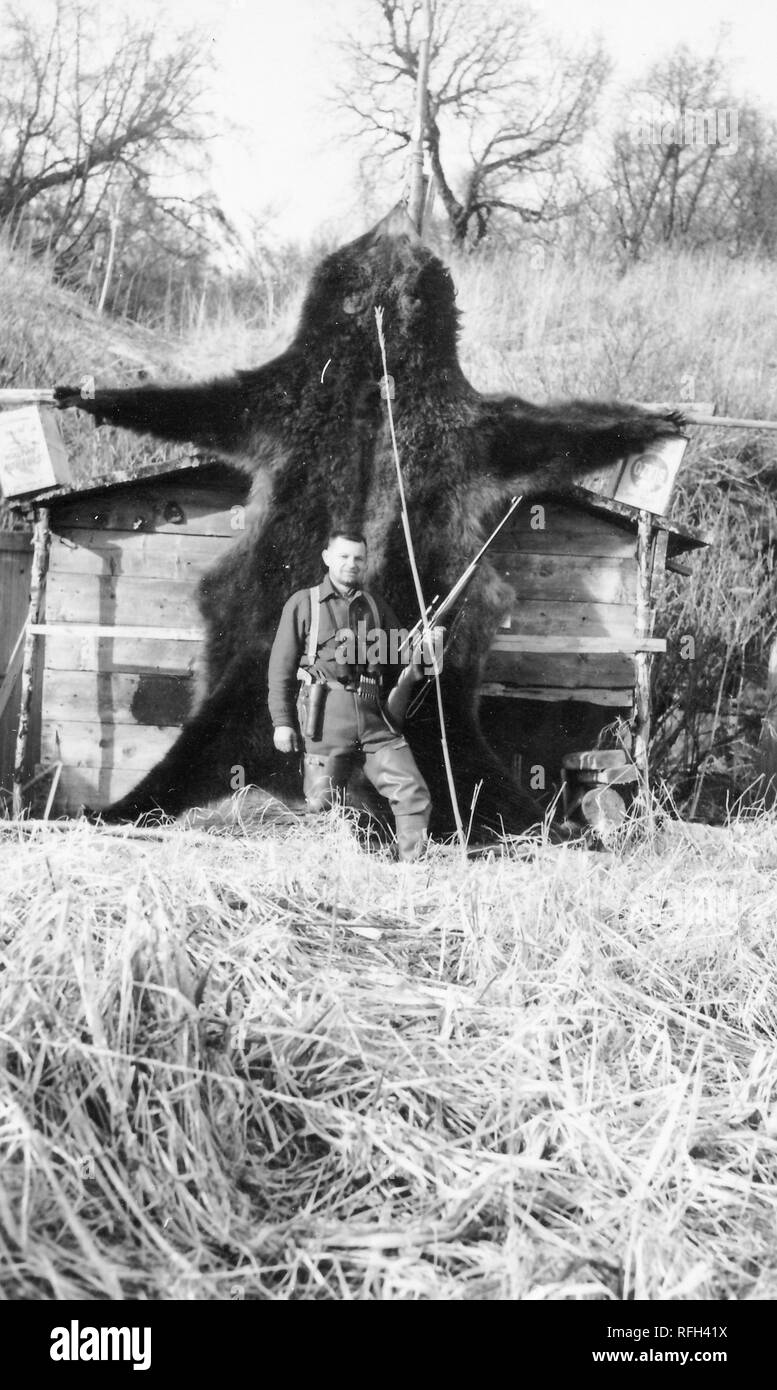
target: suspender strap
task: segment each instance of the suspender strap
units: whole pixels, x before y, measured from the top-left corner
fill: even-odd
[[[321,606],[320,593],[321,585],[315,585],[310,590],[310,621],[304,661],[306,666],[312,667],[315,663],[318,652],[318,644],[320,624],[320,610]],[[362,594],[369,607],[374,629],[380,629],[380,619],[377,605],[373,596],[363,589]]]
[[[310,603],[311,609],[309,630],[307,640],[305,659],[307,665],[312,666],[315,662],[317,654],[320,620],[320,584],[310,588]]]

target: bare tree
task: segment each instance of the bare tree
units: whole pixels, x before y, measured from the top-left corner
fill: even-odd
[[[626,259],[636,260],[656,245],[684,245],[690,247],[724,239],[730,226],[731,176],[739,138],[739,114],[730,97],[725,65],[717,55],[699,60],[683,45],[664,63],[652,68],[646,80],[623,96],[623,109],[628,121],[615,135],[609,179],[610,195],[609,207],[618,246]]]
[[[773,257],[777,254],[777,121],[751,105],[742,105],[738,111],[738,147],[736,159],[728,161],[726,167],[726,188],[731,228],[729,244],[732,253],[758,252]]]
[[[116,24],[114,41],[106,43],[105,8],[91,0],[57,0],[48,26],[10,5],[0,9],[0,221],[35,253],[48,250],[59,273],[91,278],[107,294],[115,263],[121,261],[125,241],[137,237],[138,224],[145,219],[150,239],[158,245],[167,237],[177,248],[203,235],[208,215],[217,213],[213,200],[202,194],[191,195],[181,171],[193,172],[205,142],[207,71],[202,44],[195,33],[181,34],[163,50],[154,29],[125,20]],[[111,273],[95,265],[95,253],[104,242],[104,262],[112,255]]]
[[[582,141],[610,66],[599,47],[573,55],[563,54],[539,33],[534,11],[506,0],[437,0],[431,50],[426,138],[435,178],[456,244],[481,241],[488,233],[495,214],[535,224],[557,212],[554,192],[561,160]],[[410,143],[422,17],[421,0],[374,0],[375,17],[380,27],[378,38],[354,33],[342,40],[351,79],[338,87],[337,101],[352,115],[355,132],[370,141],[372,158],[387,159]]]

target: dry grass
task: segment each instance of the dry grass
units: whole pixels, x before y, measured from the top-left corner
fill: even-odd
[[[530,398],[581,396],[641,400],[715,399],[720,414],[777,416],[777,287],[769,262],[727,260],[719,256],[661,255],[622,274],[605,262],[571,263],[549,258],[541,269],[517,253],[503,253],[491,259],[459,258],[452,265],[462,315],[462,356],[476,386],[483,390],[510,390]]]
[[[777,543],[777,496],[769,480],[763,481],[758,469],[741,461],[709,456],[705,472],[692,466],[681,480],[674,506],[675,514],[715,536],[714,545],[691,560],[691,577],[670,577],[658,617],[657,630],[670,636],[668,649],[653,671],[654,719],[651,755],[654,771],[672,783],[675,797],[691,814],[720,819],[740,797],[748,798],[759,774],[757,747],[767,704],[767,667],[771,646],[777,636],[775,554]]]
[[[399,866],[358,849],[346,822],[260,830],[247,839],[172,830],[145,842],[82,825],[0,829],[2,932],[2,1288],[7,1297],[472,1300],[773,1299],[777,1294],[774,1215],[777,1184],[776,941],[773,928],[775,821],[763,818],[715,832],[662,822],[614,855],[515,845],[459,869],[440,848],[421,866]]]

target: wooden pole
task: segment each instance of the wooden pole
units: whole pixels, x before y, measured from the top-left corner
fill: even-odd
[[[633,761],[646,779],[648,770],[648,747],[650,731],[650,678],[651,656],[648,651],[636,651],[635,656],[635,714],[633,728]],[[650,563],[652,520],[648,511],[640,510],[638,524],[637,547],[637,571],[636,635],[642,638],[649,638],[651,623]]]
[[[117,235],[119,222],[119,213],[122,195],[121,189],[112,204],[109,216],[110,234],[109,249],[103,283],[96,311],[99,316],[103,313],[114,266]]]
[[[777,801],[777,640],[772,647],[769,660],[767,682],[767,705],[762,725],[758,748],[758,757],[760,776],[757,792],[767,807],[772,808]]]
[[[684,420],[689,425],[711,427],[753,429],[771,431],[777,430],[777,421],[695,414],[684,414]],[[682,406],[678,408],[682,411]]]
[[[429,60],[432,26],[431,0],[422,0],[422,29],[419,46],[415,117],[411,140],[410,171],[410,189],[408,203],[408,214],[418,234],[422,235],[425,198],[423,170],[423,154],[427,120]]]
[[[33,538],[33,554],[30,595],[22,664],[22,683],[19,722],[15,749],[12,791],[12,808],[14,818],[19,819],[22,812],[22,793],[25,780],[24,768],[27,746],[34,673],[34,656],[36,639],[31,627],[37,622],[47,567],[50,534],[48,508],[42,507],[37,512]]]
[[[421,40],[426,47],[425,72],[423,76],[423,93],[421,92],[422,76],[420,65],[418,82],[419,94],[411,150],[411,174],[408,210],[416,230],[421,234],[426,194],[423,172],[423,132],[425,128],[428,74],[428,42]],[[777,431],[777,420],[764,420],[690,413],[684,413],[684,421],[691,426]],[[0,407],[38,403],[43,404],[55,404],[54,388],[0,388]],[[416,135],[419,120],[423,121],[420,139]]]
[[[54,389],[18,388],[2,388],[0,392],[0,406],[11,405],[20,405],[36,403],[54,403]]]

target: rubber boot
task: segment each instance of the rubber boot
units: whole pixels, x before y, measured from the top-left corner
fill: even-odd
[[[412,862],[422,855],[428,843],[428,836],[427,832],[430,812],[426,811],[407,814],[395,814],[396,833],[398,856],[404,862]]]

